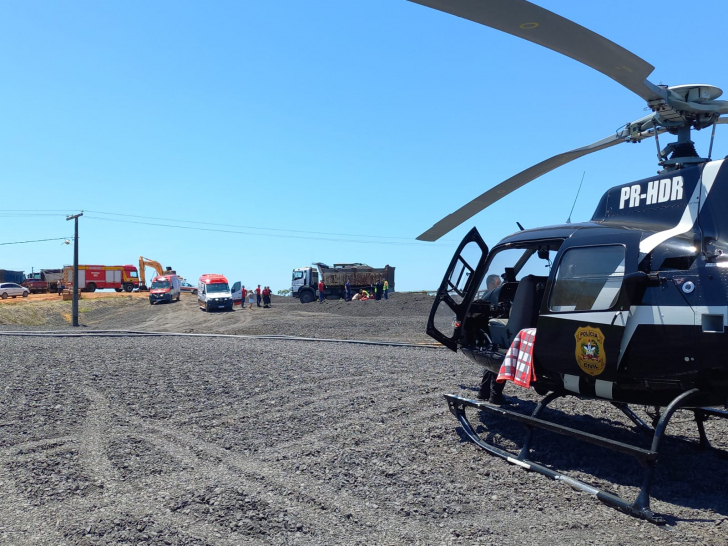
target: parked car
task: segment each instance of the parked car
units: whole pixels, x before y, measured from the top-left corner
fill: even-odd
[[[188,282],[182,282],[180,288],[181,292],[188,292],[193,294],[197,294],[198,292],[198,287],[193,285]]]
[[[30,292],[28,288],[19,285],[15,283],[0,283],[0,296],[2,299],[6,299],[10,296],[16,298],[17,296],[28,297]]]

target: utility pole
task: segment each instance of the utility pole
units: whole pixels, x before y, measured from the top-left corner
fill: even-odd
[[[79,326],[78,319],[78,218],[84,214],[80,213],[72,216],[67,216],[67,221],[74,219],[75,221],[74,250],[74,263],[73,286],[72,313],[72,324],[75,328]]]

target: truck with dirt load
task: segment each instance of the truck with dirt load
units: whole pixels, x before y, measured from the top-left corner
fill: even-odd
[[[63,269],[42,269],[39,271],[30,273],[21,284],[29,289],[31,293],[43,293],[56,292],[58,287],[58,283],[63,280]]]
[[[21,284],[25,281],[26,277],[23,271],[16,271],[10,270],[0,269],[0,282],[10,282],[18,284]]]
[[[345,296],[345,285],[348,279],[353,293],[363,289],[371,291],[373,286],[379,281],[388,281],[389,291],[394,293],[394,275],[395,267],[387,265],[382,268],[375,268],[363,263],[346,263],[336,264],[332,267],[319,262],[310,267],[303,267],[294,269],[292,275],[292,282],[291,293],[293,297],[297,297],[302,303],[309,303],[316,300],[318,295],[318,286],[319,280],[323,280],[325,286],[324,297],[331,299],[339,299]]]
[[[132,265],[113,266],[91,265],[79,265],[78,268],[79,273],[78,284],[79,289],[86,292],[94,292],[98,289],[113,289],[119,292],[131,292],[135,289],[139,289],[139,277],[137,268]],[[63,270],[63,281],[65,286],[72,290],[73,288],[73,278],[74,270],[73,266],[66,265]]]

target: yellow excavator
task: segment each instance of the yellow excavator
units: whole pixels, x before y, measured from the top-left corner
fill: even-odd
[[[139,279],[140,283],[139,290],[148,292],[149,288],[146,284],[145,268],[148,266],[154,268],[158,276],[169,274],[177,274],[170,266],[165,270],[159,262],[140,256],[139,259]]]

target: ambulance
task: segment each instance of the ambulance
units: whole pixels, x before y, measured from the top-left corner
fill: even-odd
[[[204,274],[200,276],[198,283],[198,303],[200,308],[206,311],[219,310],[233,310],[233,299],[228,282],[227,278],[220,274]]]
[[[175,274],[168,274],[160,276],[155,276],[152,281],[149,294],[149,302],[152,304],[163,302],[171,302],[175,300],[179,301],[181,293],[181,282],[179,277]]]

